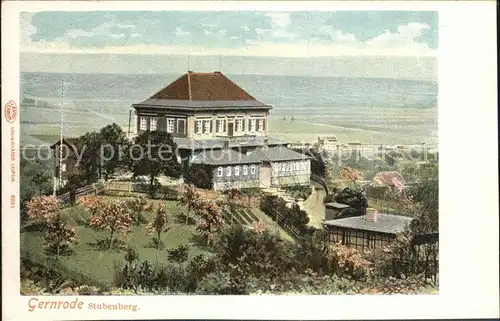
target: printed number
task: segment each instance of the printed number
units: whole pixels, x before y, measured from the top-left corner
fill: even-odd
[[[10,198],[10,206],[11,208],[15,208],[16,202],[16,197],[15,195],[11,195]]]

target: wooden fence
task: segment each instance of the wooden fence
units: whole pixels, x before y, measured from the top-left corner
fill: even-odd
[[[86,186],[75,190],[75,202],[79,198],[90,194],[95,195],[101,194],[104,191],[105,187],[104,185],[92,184],[93,185]],[[71,192],[67,192],[56,197],[58,198],[60,208],[63,208],[71,205]],[[26,207],[20,210],[21,217],[26,217],[28,208]]]
[[[296,228],[293,226],[289,225],[284,222],[284,215],[275,210],[273,210],[274,214],[271,218],[282,228],[291,236],[296,239],[300,238],[302,235],[300,231]]]

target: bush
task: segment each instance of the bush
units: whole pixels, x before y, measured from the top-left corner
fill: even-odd
[[[225,230],[219,237],[214,245],[217,261],[223,271],[231,272],[231,277],[235,279],[242,278],[242,282],[249,275],[267,276],[272,277],[292,268],[291,256],[287,244],[276,234],[266,230],[260,233],[256,233],[251,230],[239,225],[236,225]]]
[[[294,185],[290,186],[285,186],[284,189],[293,197],[297,199],[307,199],[312,193],[312,188],[311,186],[299,185]]]
[[[210,166],[198,164],[192,164],[188,169],[185,175],[184,174],[184,179],[185,183],[191,184],[198,188],[206,189],[210,189],[212,186],[212,170]]]
[[[300,208],[297,204],[293,204],[291,208],[287,206],[286,201],[279,197],[274,195],[267,195],[261,198],[260,209],[274,220],[277,221],[280,226],[293,226],[302,233],[307,230],[307,225],[309,222],[309,218],[306,212],[300,209]],[[281,218],[279,221],[277,215],[280,214]]]
[[[356,280],[363,280],[367,278],[371,275],[372,267],[372,262],[365,259],[359,251],[352,247],[346,246],[339,244],[332,244],[329,249],[329,257],[332,267],[334,273],[340,276],[349,277]]]
[[[310,270],[317,273],[326,274],[331,272],[332,268],[328,256],[328,248],[325,239],[324,231],[318,230],[310,235],[302,236],[296,243],[293,249],[294,264],[297,271],[303,271]]]

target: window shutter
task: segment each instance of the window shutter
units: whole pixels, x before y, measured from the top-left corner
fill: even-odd
[[[220,120],[216,120],[216,130],[218,133],[220,126]]]
[[[184,134],[185,132],[185,121],[184,119],[180,119],[178,120],[177,133]]]
[[[262,120],[263,124],[263,129],[265,132],[266,128],[266,120],[264,119]]]
[[[244,118],[243,120],[242,118],[242,131],[245,132],[245,123],[246,123]]]
[[[157,130],[163,132],[167,130],[167,121],[165,117],[158,117],[157,126]]]
[[[226,133],[227,128],[226,130],[226,120],[222,120],[223,122],[224,133],[225,131]]]
[[[212,134],[213,130],[213,121],[211,120],[209,120],[210,124],[210,131]]]

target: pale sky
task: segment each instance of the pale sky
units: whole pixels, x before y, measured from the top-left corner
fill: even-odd
[[[142,55],[197,56],[252,57],[262,62],[269,58],[278,57],[297,58],[326,57],[331,60],[335,57],[357,63],[353,68],[373,68],[374,57],[386,60],[404,61],[404,69],[413,68],[418,77],[434,78],[436,53],[438,40],[438,20],[436,12],[388,11],[283,12],[236,11],[216,12],[178,11],[131,11],[127,12],[107,11],[87,12],[56,12],[20,13],[21,55],[26,63],[21,65],[22,71],[46,70],[47,66],[62,54],[81,54],[77,57],[85,57],[80,64],[88,64],[82,69],[93,70],[97,62],[110,56],[117,56],[117,69],[124,69],[119,66],[122,55]],[[60,68],[67,72],[72,70],[62,57]],[[113,72],[113,66],[104,66],[104,72]],[[310,66],[321,74],[320,67]],[[53,72],[60,66],[53,65]],[[282,73],[288,74],[287,68]],[[434,62],[429,65],[429,59]]]

